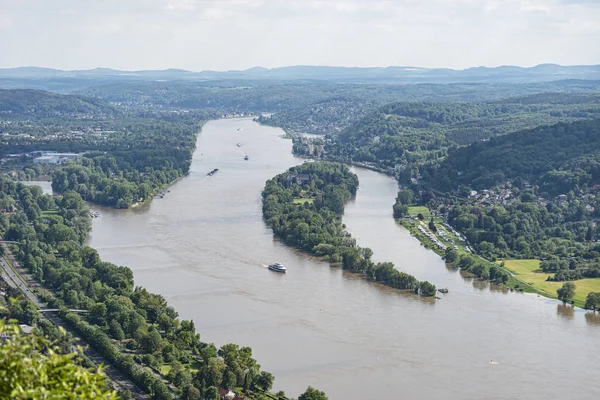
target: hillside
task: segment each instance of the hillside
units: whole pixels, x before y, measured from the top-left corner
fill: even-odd
[[[405,102],[389,104],[369,113],[341,133],[333,146],[328,148],[330,158],[341,160],[349,160],[377,163],[382,166],[391,167],[396,165],[414,167],[430,162],[436,163],[445,157],[449,149],[517,131],[560,122],[568,122],[586,119],[600,118],[600,94],[579,94],[545,93],[481,103],[453,103]]]
[[[540,189],[550,195],[563,194],[585,185],[590,186],[600,183],[600,119],[595,120],[556,124],[518,132],[495,138],[487,142],[479,142],[450,152],[448,156],[438,167],[431,182],[433,186],[443,191],[455,189],[460,185],[467,185],[475,189],[484,189],[518,178],[528,181],[534,185],[540,185]]]
[[[107,115],[112,115],[117,113],[116,109],[105,101],[101,99],[74,95],[64,95],[38,90],[22,89],[0,90],[0,113],[4,114],[25,115],[40,117],[51,117],[63,115],[84,114]]]

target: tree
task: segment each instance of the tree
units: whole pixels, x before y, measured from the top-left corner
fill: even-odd
[[[558,298],[563,301],[563,303],[571,302],[575,294],[576,285],[572,282],[565,282],[562,287],[557,290]]]
[[[0,334],[10,335],[10,340],[0,340],[0,394],[5,398],[21,400],[30,399],[93,399],[116,400],[117,396],[115,391],[108,390],[105,375],[101,367],[94,373],[82,367],[80,357],[75,353],[61,354],[60,349],[52,345],[49,340],[35,333],[30,335],[23,335],[18,326],[6,324],[0,320]]]
[[[298,400],[328,400],[328,398],[325,393],[314,388],[310,386],[309,386],[305,392],[298,397]]]
[[[220,398],[218,390],[215,386],[211,386],[206,389],[206,390],[203,396],[203,400],[220,400]]]
[[[423,296],[434,296],[436,292],[436,286],[427,281],[424,281],[419,283],[419,284],[415,289],[415,293],[419,294]]]
[[[592,241],[594,234],[594,230],[592,226],[589,226],[587,231],[586,234],[586,238],[585,236],[586,241]]]
[[[587,295],[587,296],[585,304],[585,308],[588,309],[595,311],[600,308],[600,292],[592,292]]]
[[[417,217],[419,220],[423,220],[424,219],[424,215],[422,213],[418,213]]]
[[[407,205],[398,202],[394,204],[393,209],[393,215],[395,219],[401,218],[408,214],[409,209]]]
[[[200,392],[198,388],[191,384],[189,384],[183,389],[181,398],[184,400],[200,400]]]
[[[170,394],[168,389],[164,383],[160,380],[156,379],[152,385],[153,397],[153,399],[158,400],[171,400],[172,398],[171,394]]]
[[[274,376],[270,373],[265,371],[261,371],[255,381],[255,385],[261,390],[266,392],[270,390],[272,387],[274,380]]]
[[[453,263],[457,260],[458,256],[458,252],[451,248],[446,249],[445,260],[448,263]]]
[[[133,396],[131,392],[128,389],[118,390],[118,396],[120,400],[133,400]]]
[[[435,233],[436,231],[437,233],[437,227],[435,225],[433,218],[431,218],[431,220],[429,222],[428,226],[431,231]]]

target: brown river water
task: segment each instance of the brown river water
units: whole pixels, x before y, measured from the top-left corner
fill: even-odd
[[[394,179],[369,170],[354,169],[361,184],[355,200],[347,204],[343,221],[361,246],[372,247],[376,261],[392,261],[400,269],[449,290],[440,300],[421,299],[362,279],[279,243],[262,221],[260,194],[266,180],[303,161],[291,155],[291,141],[281,138],[282,130],[259,125],[247,119],[209,121],[200,133],[189,176],[174,184],[165,196],[137,209],[115,210],[93,206],[102,213],[94,222],[89,244],[97,249],[103,259],[133,269],[136,283],[163,295],[184,319],[193,319],[203,340],[220,345],[230,342],[250,346],[261,366],[276,375],[275,388],[297,397],[309,384],[326,392],[330,399],[546,399],[551,398],[600,399],[600,385],[596,384],[600,362],[600,316],[534,295],[501,292],[450,269],[393,220],[391,207],[398,189]],[[280,261],[289,269],[285,275],[268,271],[265,264]],[[220,168],[213,177],[205,176],[213,168]]]

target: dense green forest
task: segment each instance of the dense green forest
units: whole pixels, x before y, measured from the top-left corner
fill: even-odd
[[[205,109],[218,110],[225,112],[247,111],[258,112],[276,112],[295,109],[299,111],[288,114],[290,120],[302,124],[301,119],[294,115],[302,115],[302,109],[312,104],[341,98],[360,103],[376,102],[375,106],[398,101],[435,101],[478,102],[543,92],[556,92],[591,93],[600,91],[600,81],[571,80],[537,83],[469,83],[435,84],[430,83],[412,84],[341,83],[310,80],[240,80],[231,79],[199,82],[185,81],[159,82],[126,82],[99,84],[76,91],[76,94],[101,98],[109,102],[129,107]],[[336,118],[335,114],[329,113],[332,124]],[[301,127],[300,132],[310,132]]]
[[[368,117],[366,123],[374,123],[372,117],[377,118],[376,108],[395,102],[412,102],[481,103],[495,101],[525,95],[532,95],[523,98],[525,104],[532,100],[537,103],[544,104],[546,93],[554,93],[559,102],[564,101],[559,94],[572,93],[599,93],[600,86],[597,82],[575,81],[563,81],[541,84],[529,84],[513,85],[484,83],[472,84],[458,84],[436,85],[430,84],[382,86],[364,85],[357,87],[350,85],[344,85],[343,90],[335,90],[335,96],[325,97],[317,101],[301,105],[293,105],[272,115],[260,117],[259,123],[280,127],[290,132],[336,135],[342,132],[364,117]],[[519,99],[515,99],[514,106],[518,106]],[[467,126],[466,129],[474,130],[474,126]]]
[[[26,167],[30,175],[39,169],[32,165],[33,158],[25,153],[48,151],[83,153],[83,158],[63,168],[53,168],[53,189],[59,192],[74,190],[86,200],[109,206],[126,208],[133,204],[147,200],[162,188],[188,172],[197,136],[204,120],[217,117],[218,113],[209,111],[143,110],[115,109],[102,100],[77,96],[67,96],[31,90],[0,91],[1,104],[14,104],[14,112],[0,114],[0,132],[2,139],[0,146],[0,156],[10,153],[23,154],[20,158],[11,158],[10,161]]]
[[[487,189],[507,181],[512,181],[518,178],[539,186],[538,191],[546,197],[567,193],[572,190],[585,190],[600,182],[599,158],[600,146],[600,119],[571,123],[564,123],[527,130],[492,139],[488,142],[478,143],[452,151],[446,159],[436,168],[428,171],[433,187],[439,190],[448,191],[461,185],[468,185],[475,189]]]
[[[515,131],[565,121],[573,121],[600,117],[600,94],[565,94],[547,93],[482,103],[447,103],[413,102],[394,103],[382,107],[370,113],[345,130],[330,144],[325,147],[328,159],[342,161],[357,161],[374,163],[381,167],[402,169],[404,178],[417,177],[420,173],[419,169],[424,165],[439,163],[452,149],[474,142],[483,141]]]
[[[120,113],[117,109],[101,99],[97,98],[74,95],[62,95],[38,90],[16,89],[10,90],[0,90],[0,115],[6,118],[6,114],[25,115],[37,117],[52,117],[70,115],[103,115],[108,116]]]
[[[88,209],[80,195],[71,191],[57,197],[44,195],[39,187],[21,185],[4,176],[0,180],[0,198],[4,209],[18,204],[17,213],[0,213],[0,232],[5,240],[17,241],[20,245],[11,245],[13,252],[29,272],[52,293],[41,296],[49,306],[90,310],[88,314],[79,316],[64,310],[59,314],[74,330],[101,354],[155,399],[170,399],[172,395],[160,375],[161,365],[168,363],[171,369],[165,377],[180,395],[182,399],[197,399],[204,394],[214,392],[215,388],[230,388],[247,393],[250,398],[261,399],[271,387],[274,379],[270,373],[263,371],[254,359],[250,348],[229,344],[218,349],[213,345],[201,341],[192,321],[180,320],[176,311],[168,305],[163,297],[140,287],[134,287],[132,271],[128,268],[101,261],[95,250],[83,244],[91,225]]]
[[[395,217],[405,216],[410,204],[424,204],[443,215],[453,227],[463,233],[474,251],[489,260],[518,258],[516,259],[542,259],[541,271],[555,274],[549,280],[561,281],[600,277],[600,233],[597,228],[600,212],[600,172],[598,156],[600,152],[600,120],[587,120],[569,123],[561,123],[513,133],[453,150],[441,163],[424,170],[420,181],[400,191],[394,209]],[[467,268],[479,262],[475,259],[471,262],[460,259]]]
[[[341,263],[342,267],[351,271],[363,274],[369,278],[398,289],[409,289],[426,296],[434,296],[437,288],[428,282],[420,282],[412,276],[396,270],[391,262],[376,263],[371,260],[372,253],[371,249],[358,247],[356,242],[344,228],[341,222],[341,217],[346,201],[355,194],[358,187],[358,178],[344,164],[317,162],[294,167],[282,174],[278,175],[266,183],[263,193],[263,215],[269,227],[273,229],[274,234],[288,243],[319,256],[326,257],[330,262]]]

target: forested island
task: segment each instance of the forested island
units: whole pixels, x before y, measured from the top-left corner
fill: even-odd
[[[434,296],[437,288],[429,282],[419,282],[414,276],[398,271],[391,262],[376,263],[371,260],[372,252],[369,248],[360,248],[341,223],[345,202],[355,195],[358,187],[358,178],[343,164],[324,162],[315,162],[293,167],[285,173],[278,175],[266,183],[263,193],[263,214],[268,226],[272,228],[275,235],[290,244],[327,260],[353,272],[361,274],[370,279],[398,289],[411,290],[424,296]]]

